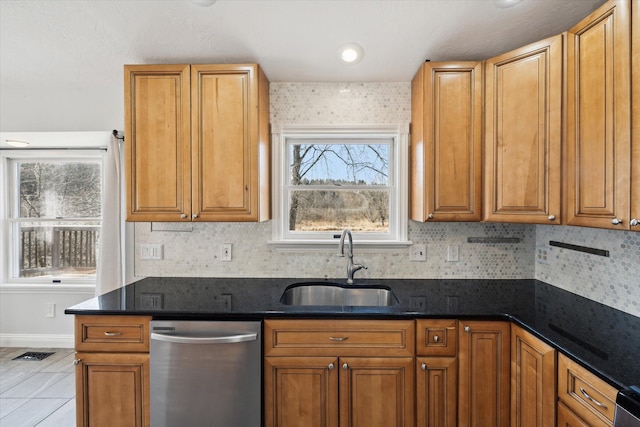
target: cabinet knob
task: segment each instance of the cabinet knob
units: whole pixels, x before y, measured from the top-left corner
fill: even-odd
[[[74,359],[73,364],[76,365],[80,364],[82,361],[82,359]]]
[[[618,225],[622,224],[622,220],[617,218],[615,218],[611,220],[611,223],[614,225]]]
[[[433,213],[432,213],[428,215],[428,219],[433,219],[434,217]]]
[[[433,341],[437,343],[438,341],[439,343],[440,337],[437,335],[436,335],[433,337]]]
[[[465,326],[464,329],[465,332],[469,333],[471,330],[472,329],[468,326]]]
[[[422,363],[421,365],[421,369],[424,371],[426,371],[427,367],[426,363]]]
[[[630,220],[630,226],[634,227],[639,225],[640,224],[640,220],[634,218]]]
[[[181,213],[181,218],[183,219],[187,218],[187,215],[183,213],[182,215]]]
[[[549,221],[554,221],[556,219],[555,215],[549,215],[548,218]]]
[[[333,370],[335,366],[333,365],[335,364],[331,363],[328,365],[328,369],[331,370]]]
[[[349,367],[347,363],[345,362],[342,367],[343,367],[344,370],[348,370]]]
[[[197,214],[193,214],[192,217],[193,219],[197,219],[199,215]]]

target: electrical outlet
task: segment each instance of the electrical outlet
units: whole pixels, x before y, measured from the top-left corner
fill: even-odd
[[[140,244],[141,252],[141,260],[163,260],[163,244]]]
[[[550,263],[550,256],[551,248],[546,246],[537,246],[536,249],[536,263],[540,264],[549,265]]]
[[[422,244],[415,244],[410,247],[410,261],[426,261],[426,245]]]
[[[232,244],[230,243],[222,243],[220,247],[220,257],[222,261],[231,261],[232,259]]]
[[[47,302],[46,305],[46,312],[45,317],[52,318],[56,317],[55,316],[55,303],[49,302]]]
[[[458,262],[459,260],[459,246],[457,245],[449,245],[447,249],[447,262]]]

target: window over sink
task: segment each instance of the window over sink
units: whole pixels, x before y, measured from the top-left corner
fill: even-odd
[[[307,125],[272,125],[273,137],[274,197],[273,244],[289,247],[303,246],[307,247],[332,245],[337,243],[336,238],[345,227],[351,230],[357,244],[388,246],[407,244],[407,203],[408,125],[311,126]]]

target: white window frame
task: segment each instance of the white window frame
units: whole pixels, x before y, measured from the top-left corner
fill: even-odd
[[[25,150],[0,150],[0,188],[3,189],[0,200],[2,207],[0,214],[0,260],[2,273],[0,277],[3,287],[14,285],[21,287],[30,287],[34,285],[47,285],[60,290],[77,289],[87,287],[95,287],[96,279],[84,277],[32,277],[28,278],[12,277],[12,272],[16,247],[10,249],[10,245],[17,245],[12,238],[12,227],[16,220],[16,208],[11,191],[15,190],[17,183],[17,171],[15,160],[21,161],[25,160],[42,161],[97,161],[101,164],[103,192],[104,190],[104,168],[105,148],[101,148],[77,150],[64,148],[57,150],[38,150],[37,148]],[[102,217],[99,217],[100,222],[102,225]]]
[[[333,247],[337,244],[337,240],[330,233],[291,233],[288,229],[288,201],[287,192],[289,167],[287,149],[289,141],[297,139],[320,139],[324,141],[367,138],[393,141],[390,154],[390,174],[389,178],[390,194],[389,233],[381,233],[369,234],[365,232],[353,232],[354,244],[371,248],[399,248],[409,246],[412,242],[408,241],[408,170],[409,124],[389,125],[292,125],[272,124],[272,208],[273,212],[272,239],[269,243],[283,250],[315,249]]]

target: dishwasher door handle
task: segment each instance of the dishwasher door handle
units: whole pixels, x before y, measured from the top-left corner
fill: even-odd
[[[151,333],[151,339],[154,340],[180,344],[223,344],[253,341],[257,340],[257,333],[251,333],[235,335],[211,336],[206,337],[198,336],[181,335],[169,334]]]

